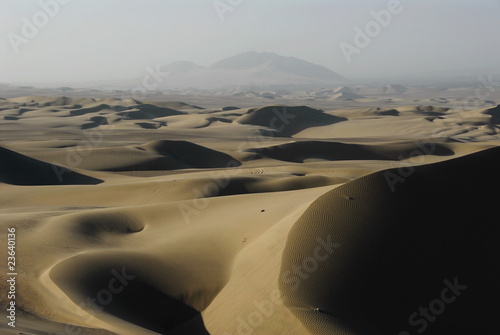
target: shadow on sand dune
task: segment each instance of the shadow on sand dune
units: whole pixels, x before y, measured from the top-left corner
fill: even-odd
[[[394,169],[379,172],[357,179],[329,192],[316,200],[297,222],[290,232],[282,261],[280,288],[285,298],[287,306],[313,334],[413,334],[424,332],[429,335],[458,334],[500,334],[495,303],[500,297],[500,226],[497,219],[498,199],[494,193],[500,186],[500,146],[481,152],[439,163],[415,167],[405,171]]]
[[[32,158],[2,147],[0,147],[0,182],[15,185],[27,186],[48,185],[94,185],[102,183],[103,181],[68,169]]]

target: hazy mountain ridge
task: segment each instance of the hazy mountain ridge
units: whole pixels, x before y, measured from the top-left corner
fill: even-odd
[[[220,60],[209,67],[204,67],[188,61],[179,61],[171,63],[162,67],[162,71],[169,73],[168,79],[163,82],[160,88],[173,88],[186,87],[207,88],[252,85],[268,87],[288,85],[297,86],[319,86],[327,84],[337,84],[346,81],[344,77],[322,66],[305,61],[295,57],[287,57],[272,53],[265,52],[261,53],[250,51]]]

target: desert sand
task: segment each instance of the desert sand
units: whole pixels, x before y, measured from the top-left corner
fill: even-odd
[[[467,92],[414,89],[404,95],[397,85],[382,89],[347,88],[268,99],[246,95],[216,96],[160,95],[144,102],[100,92],[73,92],[72,96],[41,95],[21,96],[23,90],[7,90],[0,102],[0,147],[1,313],[0,334],[211,334],[215,335],[286,334],[401,334],[500,334],[496,305],[500,290],[498,203],[500,155],[500,105],[485,100],[473,108],[462,108]],[[16,228],[16,328],[6,325],[8,281],[6,237],[9,228]]]

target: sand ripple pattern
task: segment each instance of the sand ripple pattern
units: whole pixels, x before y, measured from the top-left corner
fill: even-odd
[[[440,163],[416,167],[413,173],[392,192],[386,181],[387,172],[398,174],[397,169],[379,172],[363,177],[332,190],[315,201],[297,222],[290,232],[283,256],[280,280],[280,287],[285,297],[287,306],[313,334],[398,334],[402,331],[413,333],[421,327],[409,324],[409,317],[422,306],[428,307],[430,302],[440,298],[445,279],[468,287],[431,322],[427,322],[426,334],[492,334],[500,332],[491,299],[499,297],[500,281],[500,247],[497,242],[500,235],[500,227],[495,217],[497,199],[487,191],[499,188],[500,147]],[[327,258],[313,261],[319,239],[325,241],[329,238],[339,246],[331,251]]]

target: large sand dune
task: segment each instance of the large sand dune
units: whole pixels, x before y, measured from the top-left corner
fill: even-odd
[[[416,167],[406,178],[396,169],[385,170],[357,179],[323,195],[312,204],[291,229],[283,256],[280,286],[287,306],[313,334],[396,334],[409,328],[408,319],[421,306],[427,307],[435,298],[446,301],[440,293],[446,286],[442,281],[456,282],[467,288],[449,301],[449,305],[438,302],[430,307],[439,311],[427,321],[420,316],[413,318],[421,330],[428,330],[428,334],[492,334],[500,328],[490,304],[499,296],[494,289],[498,284],[500,249],[496,241],[500,233],[500,228],[495,217],[497,197],[490,191],[500,186],[498,171],[500,163],[499,147],[464,157],[439,163]],[[335,248],[321,252],[321,265],[311,256],[318,255],[316,248],[321,240],[336,243]],[[290,274],[294,267],[303,268],[304,278]],[[306,270],[318,267],[313,273],[308,274]]]
[[[398,105],[344,105],[339,108],[275,105],[234,106],[233,100],[223,101],[218,107],[204,108],[195,103],[108,98],[28,96],[0,100],[0,227],[3,242],[8,227],[16,229],[17,321],[15,330],[0,322],[1,334],[211,334],[215,335],[256,334],[414,334],[425,327],[426,334],[500,334],[493,305],[499,293],[498,214],[496,210],[500,138],[497,106],[466,110],[447,105],[416,105],[413,98]],[[382,94],[408,95],[406,87],[388,86]],[[0,272],[0,291],[8,291],[6,271]],[[2,293],[0,316],[5,320],[8,297]],[[0,257],[6,265],[7,248],[0,249]],[[428,319],[420,315],[420,307],[429,309]],[[357,94],[375,94],[369,90],[358,89]]]

